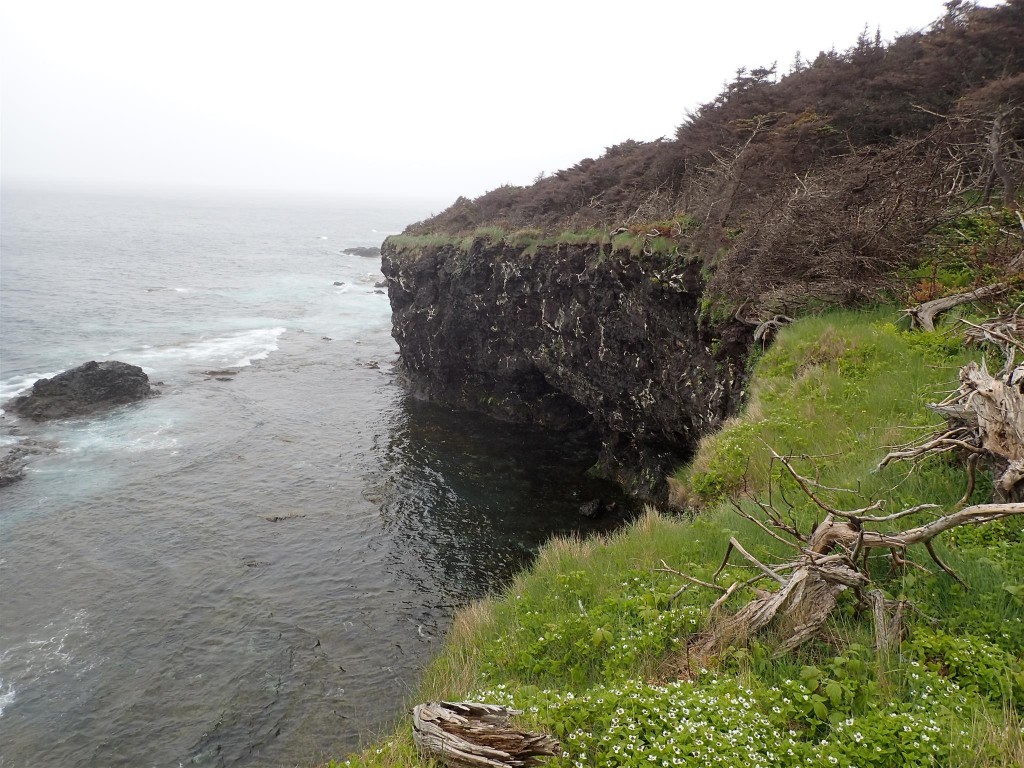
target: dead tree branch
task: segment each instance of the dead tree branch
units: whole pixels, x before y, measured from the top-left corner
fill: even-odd
[[[869,552],[874,549],[890,550],[895,566],[906,566],[905,552],[912,546],[921,545],[940,569],[963,585],[963,581],[939,556],[932,542],[937,536],[956,527],[986,523],[1024,513],[1024,503],[995,503],[974,505],[910,528],[877,529],[873,527],[939,508],[936,504],[920,504],[885,515],[865,514],[883,508],[881,500],[856,510],[842,510],[824,500],[814,489],[814,483],[797,470],[791,458],[773,452],[773,459],[780,462],[805,496],[827,514],[808,537],[801,536],[792,525],[782,524],[783,514],[773,506],[760,500],[758,507],[767,514],[761,528],[775,528],[774,537],[782,540],[787,535],[799,552],[797,561],[768,566],[752,554],[735,538],[731,538],[721,565],[710,583],[679,572],[663,562],[663,570],[677,574],[691,582],[723,592],[709,612],[713,615],[733,594],[767,577],[779,584],[777,592],[762,592],[733,615],[718,620],[691,646],[691,652],[707,656],[725,645],[773,626],[779,630],[779,654],[791,651],[818,633],[836,606],[840,593],[852,588],[859,602],[871,609],[876,621],[876,643],[880,651],[889,648],[898,639],[903,604],[885,599],[878,589],[869,589],[873,581],[867,567]],[[738,552],[760,572],[755,578],[723,587],[715,582],[727,566],[732,552]]]
[[[938,315],[960,305],[996,296],[1008,290],[1010,286],[1006,283],[999,283],[981,287],[974,290],[935,299],[905,310],[906,314],[910,317],[912,326],[930,332],[935,330],[934,321]]]

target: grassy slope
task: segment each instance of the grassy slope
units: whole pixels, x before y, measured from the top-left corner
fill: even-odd
[[[1024,608],[1017,587],[1024,582],[1024,537],[1020,525],[1002,523],[945,536],[938,549],[971,585],[968,593],[944,574],[913,569],[895,574],[881,557],[872,572],[890,595],[913,599],[919,610],[910,614],[910,637],[893,657],[875,658],[870,622],[846,600],[832,627],[831,640],[808,644],[795,656],[772,659],[770,636],[709,661],[686,658],[686,639],[700,628],[717,593],[694,587],[669,606],[680,579],[657,569],[661,562],[709,579],[734,534],[762,559],[780,557],[779,545],[731,510],[723,497],[762,492],[771,470],[766,443],[780,452],[816,455],[822,483],[861,491],[831,494],[841,504],[860,505],[864,496],[886,499],[890,510],[926,500],[952,506],[963,491],[964,473],[950,461],[872,472],[886,445],[909,439],[935,420],[922,406],[952,387],[957,367],[968,357],[953,336],[908,334],[895,328],[896,311],[841,312],[800,320],[757,362],[748,411],[702,444],[695,462],[676,477],[678,491],[705,508],[693,521],[649,514],[608,539],[552,541],[505,593],[469,607],[458,616],[440,657],[428,668],[416,700],[474,698],[511,703],[526,710],[522,721],[560,736],[566,754],[548,765],[706,765],[1007,766],[1024,764],[1019,708],[1024,648]],[[346,764],[372,766],[419,765],[406,724]],[[807,504],[797,504],[792,513],[807,527],[815,515]],[[974,495],[980,501],[989,490],[981,482]],[[747,573],[738,566],[729,570],[736,579]]]

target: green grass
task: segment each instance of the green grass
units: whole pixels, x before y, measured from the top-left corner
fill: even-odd
[[[821,483],[860,491],[826,492],[835,504],[862,504],[866,497],[885,498],[890,508],[927,501],[951,506],[963,492],[964,472],[951,461],[873,471],[887,444],[907,440],[935,421],[922,406],[950,389],[965,354],[952,336],[911,334],[897,330],[895,309],[802,318],[756,364],[748,410],[703,444],[695,462],[677,475],[679,486],[703,507],[692,520],[649,512],[627,528],[605,538],[555,540],[546,545],[529,571],[519,575],[505,592],[461,610],[441,652],[426,671],[413,700],[476,698],[523,708],[522,724],[551,732],[562,740],[564,755],[548,762],[557,768],[594,765],[859,766],[1020,766],[1024,761],[1020,713],[1024,674],[1024,532],[1017,521],[958,531],[942,540],[938,550],[971,586],[966,591],[917,552],[917,561],[930,572],[911,569],[894,572],[886,557],[872,563],[872,577],[893,597],[910,598],[909,635],[896,653],[877,658],[873,650],[872,623],[844,596],[826,638],[776,658],[770,633],[712,658],[690,659],[686,642],[703,627],[717,592],[694,586],[669,603],[681,579],[658,568],[663,560],[671,567],[708,580],[718,567],[731,535],[768,562],[784,555],[784,547],[734,511],[721,495],[763,492],[771,471],[766,444],[780,452],[815,455]],[[407,722],[348,763],[361,766],[418,765]],[[806,531],[815,512],[791,493],[794,519]],[[724,583],[750,575],[736,562],[725,569]],[[752,595],[736,594],[733,607]],[[980,484],[978,499],[991,488]]]
[[[676,474],[677,503],[701,506],[716,503],[726,496],[763,491],[770,475],[770,447],[782,454],[812,454],[825,485],[861,488],[865,494],[883,494],[893,504],[939,491],[938,503],[952,501],[962,493],[961,471],[937,463],[903,481],[895,491],[889,492],[902,468],[874,474],[873,470],[883,454],[882,447],[907,442],[941,421],[924,406],[941,400],[955,386],[957,369],[971,358],[955,334],[911,334],[898,330],[893,309],[864,312],[847,311],[805,318],[788,330],[756,363],[749,402],[744,414],[701,442],[694,462]]]
[[[404,255],[415,258],[424,250],[442,247],[451,247],[467,253],[475,243],[482,241],[492,245],[501,245],[520,252],[526,256],[534,256],[543,249],[567,245],[583,245],[604,246],[611,244],[612,250],[628,252],[633,257],[655,254],[681,254],[683,250],[683,236],[692,228],[687,224],[675,224],[674,228],[669,226],[670,222],[650,226],[636,225],[629,231],[612,236],[608,229],[594,228],[549,233],[538,229],[510,230],[497,226],[481,227],[468,234],[435,233],[420,235],[392,235],[387,241]],[[666,234],[650,234],[662,230]]]

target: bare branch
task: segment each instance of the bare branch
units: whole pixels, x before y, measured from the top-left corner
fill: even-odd
[[[919,327],[926,331],[931,332],[935,331],[934,322],[935,318],[940,314],[959,305],[992,297],[1001,294],[1010,288],[1009,283],[999,283],[981,287],[971,291],[938,298],[903,311],[909,316],[914,327]]]

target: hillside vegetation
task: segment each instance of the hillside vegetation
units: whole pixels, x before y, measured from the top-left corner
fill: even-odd
[[[952,387],[958,368],[972,356],[952,333],[923,334],[899,329],[894,308],[833,312],[796,321],[756,364],[747,411],[703,444],[695,462],[679,475],[704,509],[693,518],[663,516],[652,510],[624,531],[604,539],[552,541],[506,591],[460,612],[440,657],[429,666],[416,700],[479,700],[510,704],[526,711],[522,722],[560,737],[564,753],[549,766],[639,765],[820,766],[1015,766],[1024,764],[1024,735],[1020,719],[1024,671],[1024,517],[956,530],[941,539],[936,550],[967,584],[961,585],[935,567],[924,551],[909,553],[917,564],[899,568],[882,555],[869,568],[889,597],[908,601],[906,638],[891,655],[875,651],[871,619],[847,593],[823,636],[780,658],[770,632],[736,644],[711,657],[690,658],[686,650],[708,624],[708,609],[720,593],[696,586],[669,600],[684,582],[663,564],[709,582],[733,536],[764,563],[784,555],[783,545],[736,511],[758,512],[750,498],[765,495],[772,475],[767,446],[781,453],[815,457],[821,486],[852,489],[829,493],[835,501],[862,506],[867,499],[884,499],[891,511],[927,501],[952,510],[965,489],[965,469],[953,459],[872,471],[888,445],[908,440],[939,419],[924,408]],[[418,764],[407,724],[345,765],[378,766]],[[811,529],[821,512],[789,488],[793,518],[800,528]],[[724,583],[750,576],[748,569],[733,563],[721,577]],[[981,481],[971,500],[987,500],[992,487]]]
[[[625,142],[525,187],[503,186],[472,200],[461,198],[437,216],[407,228],[406,236],[466,236],[482,228],[529,239],[564,239],[576,232],[609,239],[624,232],[646,242],[667,237],[679,242],[681,251],[705,260],[712,293],[734,306],[746,301],[762,313],[799,307],[809,300],[851,304],[892,286],[894,272],[915,268],[935,228],[993,202],[1016,207],[1024,176],[1024,0],[983,8],[952,0],[945,15],[924,32],[906,35],[887,45],[865,31],[850,50],[821,52],[810,61],[797,56],[786,73],[776,65],[739,71],[716,99],[693,110],[670,139]],[[1002,245],[985,256],[992,263],[1005,265],[1020,250],[1017,242]]]
[[[1012,341],[999,344],[1020,349],[1024,291],[1024,0],[985,9],[955,0],[930,28],[886,44],[865,31],[850,50],[797,59],[784,75],[776,66],[739,71],[717,99],[692,111],[671,139],[624,143],[526,187],[503,186],[472,201],[461,197],[448,210],[389,239],[384,249],[432,274],[504,273],[585,253],[587,270],[635,268],[652,303],[665,291],[681,296],[714,368],[725,334],[785,312],[775,341],[751,342],[736,389],[745,386],[742,411],[703,438],[669,482],[675,515],[653,509],[608,538],[552,540],[506,590],[459,611],[443,648],[410,701],[485,701],[523,709],[517,725],[557,736],[562,752],[543,764],[558,768],[594,766],[792,766],[1009,768],[1024,765],[1024,515],[959,526],[906,551],[882,538],[992,500],[998,487],[966,443],[916,462],[881,463],[891,447],[909,444],[947,422],[928,407],[956,389],[962,367],[983,357],[997,370],[995,347],[967,347],[963,323],[1002,314]],[[733,620],[787,590],[801,569],[820,570],[830,556],[864,580],[837,594],[824,617],[786,615],[742,633]],[[900,307],[997,281],[999,290],[989,305],[965,304],[942,318],[935,332],[913,331]],[[429,765],[416,751],[408,721],[367,749],[332,766]],[[861,513],[841,522],[854,538],[816,550],[805,544],[834,523],[833,508]],[[636,364],[683,352],[637,342]],[[815,631],[792,644],[801,622]]]

